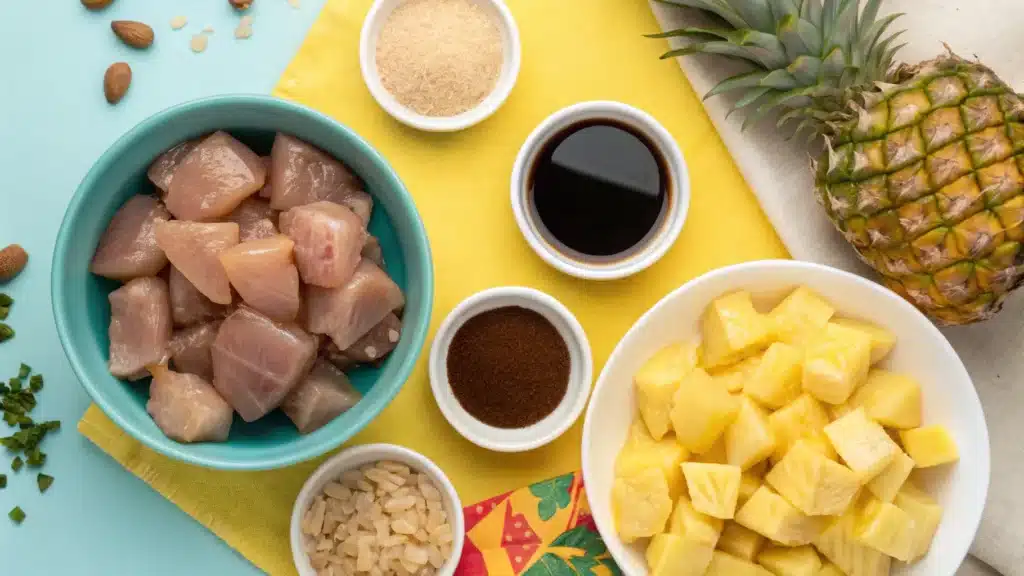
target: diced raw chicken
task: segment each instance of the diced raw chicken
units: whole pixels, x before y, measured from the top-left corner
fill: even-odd
[[[199,139],[184,141],[158,156],[150,166],[147,172],[148,179],[159,189],[161,195],[166,194],[170,187],[171,182],[175,172],[182,161],[199,143]]]
[[[221,253],[220,260],[231,284],[249,306],[275,320],[289,322],[294,321],[299,308],[300,300],[299,274],[293,259],[294,242],[285,235],[277,235],[272,237],[241,243]]]
[[[169,266],[169,287],[172,318],[175,325],[180,327],[189,326],[216,318],[220,318],[226,315],[227,309],[223,306],[214,303],[205,296],[174,266]]]
[[[354,193],[362,191],[362,182],[341,162],[317,148],[290,135],[277,133],[271,152],[271,207],[281,211],[322,200],[327,200],[340,203]]]
[[[384,271],[368,260],[362,259],[350,281],[344,286],[336,288],[324,288],[312,285],[307,286],[308,325],[311,332],[329,335],[340,350],[345,350],[367,333],[390,313],[404,306],[404,296],[399,288]]]
[[[317,360],[311,372],[285,399],[281,405],[281,409],[293,422],[301,434],[307,434],[318,429],[357,404],[361,398],[359,391],[353,387],[346,375],[330,363],[323,360]]]
[[[179,372],[194,374],[208,381],[213,379],[211,348],[220,327],[220,322],[210,322],[179,330],[172,335],[168,348],[169,353],[174,369]]]
[[[137,380],[147,376],[146,365],[160,363],[165,357],[172,328],[167,282],[157,277],[135,278],[108,295],[111,312],[109,330],[109,371],[115,377],[128,380]]]
[[[326,344],[321,349],[321,356],[342,370],[348,369],[361,364],[369,364],[378,365],[396,347],[400,337],[403,322],[393,313],[387,315],[384,320],[374,327],[365,335],[345,350],[340,350],[332,340],[328,339]]]
[[[262,238],[267,238],[278,234],[276,223],[278,219],[277,211],[271,209],[268,201],[253,197],[245,199],[225,220],[238,223],[240,232],[240,241],[245,242]]]
[[[344,351],[340,350],[334,342],[329,338],[324,338],[323,342],[321,345],[319,354],[321,358],[328,361],[339,369],[344,371],[357,366],[359,364],[355,360],[347,355]]]
[[[167,369],[165,365],[151,366],[153,377],[150,387],[150,397],[145,408],[166,436],[180,442],[222,442],[227,440],[234,415],[230,406],[207,380],[195,374],[178,373]]]
[[[361,190],[352,190],[345,196],[335,201],[347,207],[355,213],[362,220],[364,227],[368,224],[372,214],[373,206],[373,199],[369,194]]]
[[[309,371],[316,356],[318,341],[296,325],[275,322],[258,312],[243,306],[239,308],[222,323],[212,349],[214,376],[213,384],[244,420],[251,422],[261,417],[278,406],[287,395]]]
[[[114,215],[105,231],[101,237],[90,267],[91,272],[100,276],[123,281],[129,280],[133,278],[156,275],[168,262],[167,258],[156,242],[154,229],[157,223],[170,220],[171,216],[163,204],[153,196],[143,195],[135,195],[130,198]]]
[[[258,193],[259,197],[269,200],[272,196],[271,177],[271,156],[265,156],[260,158],[263,162],[266,170],[266,176],[265,183]]]
[[[156,241],[172,264],[204,295],[215,303],[225,305],[230,304],[232,299],[231,289],[228,278],[218,258],[221,252],[239,243],[239,226],[234,223],[204,223],[176,221],[160,222],[156,227]]]
[[[246,146],[225,132],[219,131],[200,142],[181,162],[174,174],[165,201],[170,212],[178,219],[194,221],[212,220],[225,216],[234,210],[244,199],[260,190],[265,183],[266,169],[262,160]]]
[[[383,270],[386,270],[382,249],[378,238],[372,235],[368,235],[360,255],[374,263]]]
[[[356,214],[346,207],[327,201],[321,201],[291,209],[281,214],[280,219],[281,230],[295,241],[295,259],[303,282],[324,287],[336,287],[344,285],[351,277],[361,258],[360,253],[368,236],[362,222]]]

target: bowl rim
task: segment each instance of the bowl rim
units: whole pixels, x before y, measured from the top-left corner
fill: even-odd
[[[403,105],[383,87],[377,67],[375,53],[371,53],[371,43],[375,44],[382,24],[378,25],[379,21],[405,0],[374,0],[360,30],[359,55],[361,74],[365,85],[378,105],[394,119],[410,127],[427,132],[455,132],[469,128],[489,118],[506,102],[517,81],[521,66],[522,48],[518,27],[510,10],[503,0],[475,0],[476,2],[490,6],[498,16],[496,23],[511,50],[505,57],[505,62],[492,90],[482,101],[472,108],[454,116],[434,117],[420,114]]]
[[[589,399],[593,384],[593,362],[591,348],[585,331],[571,310],[553,296],[534,288],[519,286],[499,286],[480,291],[466,298],[453,308],[439,326],[431,343],[428,368],[431,388],[436,404],[450,425],[465,439],[482,448],[496,452],[509,453],[526,452],[547,445],[562,436],[582,415]],[[474,311],[477,307],[486,307],[495,300],[513,301],[504,305],[528,304],[547,311],[560,319],[571,335],[571,341],[566,342],[567,347],[576,349],[580,358],[577,375],[578,387],[570,381],[567,398],[575,392],[575,397],[563,399],[570,402],[569,413],[561,420],[553,420],[537,431],[537,435],[529,440],[515,440],[504,437],[506,433],[529,429],[545,423],[550,416],[527,428],[506,430],[484,424],[461,406],[455,397],[447,378],[446,360],[450,342],[449,335],[457,324],[491,308]],[[470,422],[479,423],[491,432],[490,436],[478,434],[469,426]],[[442,340],[446,346],[438,345]]]
[[[988,495],[991,478],[991,449],[988,427],[981,402],[969,373],[953,347],[939,329],[919,310],[895,293],[866,278],[850,272],[822,264],[798,260],[771,259],[739,263],[712,270],[686,282],[660,299],[638,319],[620,339],[611,353],[595,383],[592,398],[596,398],[607,384],[604,378],[610,367],[623,355],[623,343],[644,327],[651,317],[659,313],[670,301],[691,290],[696,286],[730,274],[758,269],[787,269],[795,273],[812,270],[836,276],[849,283],[858,285],[894,302],[898,306],[904,307],[919,318],[922,327],[962,368],[968,379],[969,386],[968,395],[981,418],[981,426],[984,469],[981,500],[982,504],[971,516],[959,522],[969,527],[972,537],[966,540],[956,554],[962,560],[967,556],[970,546],[977,534]],[[597,425],[592,416],[596,403],[591,400],[584,420],[581,444],[581,469],[585,485],[593,484],[593,471],[590,466],[592,428]],[[602,520],[595,515],[594,520],[600,534],[614,533],[613,526],[602,526]],[[613,558],[620,566],[624,565],[619,551],[609,544],[608,549]],[[623,572],[628,576],[632,576],[624,567]]]
[[[371,144],[347,126],[320,112],[306,106],[271,96],[254,94],[230,94],[194,99],[162,110],[141,121],[116,140],[93,164],[78,186],[67,206],[55,241],[51,264],[51,306],[59,341],[77,379],[92,399],[118,427],[150,449],[176,460],[208,468],[226,470],[265,470],[281,468],[318,457],[336,448],[370,423],[394,398],[404,386],[422,353],[429,328],[434,298],[434,276],[429,239],[413,198],[395,170]],[[134,425],[121,414],[89,377],[79,347],[74,344],[70,331],[67,291],[61,279],[66,263],[67,246],[77,240],[70,236],[74,217],[88,200],[88,191],[96,187],[96,182],[138,139],[180,116],[198,109],[214,109],[240,105],[264,107],[270,115],[281,113],[295,114],[325,125],[341,139],[346,139],[375,165],[398,191],[398,201],[415,215],[416,228],[410,233],[421,240],[423,250],[419,256],[426,260],[424,276],[418,284],[425,302],[426,316],[409,334],[413,352],[401,360],[394,376],[399,383],[357,415],[351,433],[328,437],[277,457],[254,457],[243,460],[197,454],[188,449],[191,445],[178,443],[162,435],[156,437]]]
[[[302,576],[314,574],[304,569],[304,561],[308,562],[302,546],[301,520],[308,502],[313,498],[316,487],[325,477],[337,475],[358,465],[347,463],[358,460],[391,460],[410,465],[418,471],[432,477],[452,509],[450,521],[453,535],[452,554],[439,571],[439,576],[449,576],[453,574],[459,562],[464,545],[466,532],[462,504],[456,489],[448,477],[438,465],[424,455],[403,446],[393,444],[380,443],[356,446],[340,451],[323,462],[305,481],[295,500],[290,518],[289,529],[289,542],[296,571]]]

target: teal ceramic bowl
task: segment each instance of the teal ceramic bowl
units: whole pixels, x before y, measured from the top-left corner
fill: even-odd
[[[218,469],[251,470],[279,468],[322,455],[345,442],[374,419],[402,388],[419,356],[427,334],[433,298],[433,272],[427,236],[411,196],[385,159],[357,134],[328,117],[303,106],[265,96],[239,95],[209,98],[180,105],[150,117],[118,140],[95,164],[77,190],[68,207],[55,246],[52,273],[53,310],[60,341],[79,380],[101,409],[119,426],[147,446],[170,457],[193,464]],[[155,157],[178,142],[220,129],[226,130],[261,154],[268,154],[276,131],[283,131],[314,144],[343,161],[364,180],[376,203],[369,230],[380,239],[389,273],[405,293],[404,329],[398,346],[380,368],[360,368],[350,374],[352,382],[365,396],[354,408],[310,435],[301,435],[279,410],[258,421],[248,424],[236,417],[227,443],[180,444],[164,436],[147,414],[148,380],[131,383],[112,378],[107,369],[109,312],[108,295],[119,284],[90,274],[88,267],[98,241],[115,211],[133,194],[153,190],[145,171]]]

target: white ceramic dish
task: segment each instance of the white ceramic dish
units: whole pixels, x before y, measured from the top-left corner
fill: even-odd
[[[647,571],[640,545],[625,545],[615,532],[610,507],[614,460],[627,435],[627,431],[636,409],[632,376],[651,354],[668,343],[698,335],[699,319],[705,306],[721,294],[741,289],[750,290],[756,302],[772,305],[797,285],[806,285],[830,301],[841,315],[870,321],[889,328],[897,337],[897,345],[884,363],[885,368],[914,375],[923,386],[924,422],[946,425],[956,439],[962,457],[958,464],[925,471],[926,488],[944,508],[943,520],[928,555],[910,567],[893,562],[892,575],[913,576],[953,576],[960,566],[977,531],[989,487],[990,457],[988,434],[980,402],[966,369],[946,339],[923,315],[897,295],[861,277],[824,266],[793,261],[760,261],[723,268],[695,279],[668,295],[637,321],[614,350],[596,384],[585,421],[582,450],[584,478],[596,524],[615,560],[627,576],[643,576]]]
[[[494,113],[506,100],[517,80],[521,61],[521,45],[517,26],[513,17],[503,0],[475,0],[492,18],[501,33],[503,46],[504,60],[498,79],[491,93],[475,107],[456,116],[436,117],[419,114],[400,103],[382,84],[376,63],[376,41],[383,27],[393,10],[406,0],[375,0],[363,23],[360,39],[360,63],[363,79],[372,95],[381,107],[390,115],[400,122],[416,129],[434,132],[450,132],[462,130],[483,121]]]
[[[534,289],[522,287],[499,287],[480,292],[463,301],[450,312],[439,328],[433,342],[429,359],[429,371],[433,393],[439,407],[451,425],[468,440],[481,447],[500,452],[523,452],[548,444],[567,430],[582,414],[590,392],[593,373],[591,350],[585,332],[571,311],[551,296]],[[466,411],[454,396],[447,375],[447,351],[456,332],[470,318],[488,310],[508,306],[518,306],[538,312],[551,322],[568,345],[570,357],[570,370],[568,390],[558,407],[548,416],[530,427],[515,429],[502,429],[485,424]]]
[[[421,454],[400,446],[388,444],[373,444],[354,447],[341,451],[325,461],[309,478],[301,489],[292,512],[290,526],[290,541],[295,567],[300,576],[317,576],[303,547],[303,536],[301,530],[301,521],[313,498],[320,493],[326,484],[339,478],[342,473],[370,463],[386,460],[406,464],[412,469],[428,475],[443,495],[446,513],[452,528],[453,539],[451,558],[437,571],[438,576],[451,576],[458,565],[465,539],[465,528],[461,502],[455,489],[445,474],[431,461]]]
[[[522,234],[530,246],[545,262],[564,273],[580,278],[596,280],[612,280],[632,275],[653,265],[669,250],[679,236],[686,220],[690,199],[690,180],[685,158],[671,134],[655,119],[645,112],[629,105],[612,101],[593,101],[579,103],[565,108],[553,114],[540,123],[528,137],[522,146],[515,161],[511,178],[511,202],[515,218]],[[587,259],[580,255],[571,255],[549,243],[542,231],[542,225],[531,207],[529,174],[538,154],[549,139],[567,126],[591,119],[611,120],[626,124],[643,134],[661,153],[667,163],[669,186],[669,205],[659,229],[639,250],[625,258],[602,262]]]

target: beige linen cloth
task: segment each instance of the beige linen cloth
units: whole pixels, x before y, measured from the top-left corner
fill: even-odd
[[[991,437],[992,475],[988,504],[970,558],[958,574],[992,574],[990,567],[1007,576],[1024,576],[1024,489],[1019,485],[1024,477],[1024,294],[1016,294],[998,317],[980,325],[943,329],[972,375],[984,407]],[[771,222],[794,258],[813,261],[870,275],[832,226],[813,198],[807,151],[802,138],[787,142],[774,131],[774,122],[765,122],[741,133],[739,115],[725,120],[729,99],[713,98],[706,102],[707,111]],[[930,58],[943,50],[942,41],[963,57],[977,56],[1019,91],[1024,92],[1024,34],[1020,33],[1024,16],[1024,0],[889,0],[884,10],[906,14],[894,28],[908,30],[901,40],[908,43],[899,56],[908,63]],[[737,66],[723,59],[699,56],[678,60],[697,94],[704,94]],[[652,7],[664,30],[702,22],[701,14],[651,1]]]

